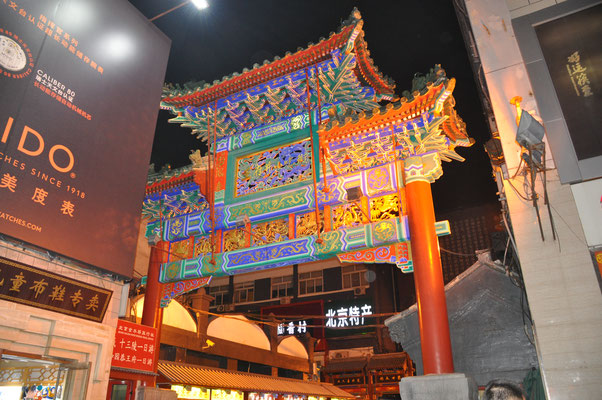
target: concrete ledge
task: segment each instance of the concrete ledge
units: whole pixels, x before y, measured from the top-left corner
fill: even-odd
[[[477,400],[478,396],[477,387],[473,379],[460,373],[452,374],[430,375],[423,376],[405,377],[399,382],[400,394],[402,400]]]

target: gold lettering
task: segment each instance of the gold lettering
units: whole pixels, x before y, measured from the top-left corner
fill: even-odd
[[[13,291],[20,292],[20,289],[23,284],[27,282],[24,278],[24,276],[22,272],[21,272],[17,275],[14,276],[16,277],[10,280],[13,282],[12,285],[11,289],[9,289],[9,291]]]
[[[62,285],[55,285],[52,292],[49,296],[51,300],[56,301],[64,301],[64,297],[66,288]]]
[[[81,294],[81,289],[80,289],[72,295],[70,297],[72,301],[73,307],[76,308],[83,298]]]
[[[46,287],[48,286],[48,282],[46,282],[42,277],[42,279],[38,281],[34,281],[34,285],[29,288],[33,289],[35,293],[36,300],[38,296],[45,291]]]

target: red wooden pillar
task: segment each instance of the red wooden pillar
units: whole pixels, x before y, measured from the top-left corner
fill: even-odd
[[[163,311],[160,307],[160,303],[161,289],[162,285],[159,281],[160,265],[168,261],[169,242],[159,241],[157,244],[151,247],[151,251],[147,276],[147,283],[143,309],[142,319],[141,323],[147,326],[151,326],[157,328],[155,340],[155,358],[154,363],[156,372],[157,365],[159,357],[160,339]],[[152,386],[156,385],[156,377],[154,376],[152,380]]]
[[[422,166],[417,174],[415,162],[414,169],[410,172],[406,166],[406,196],[414,272],[414,278],[416,290],[424,374],[441,374],[454,372],[453,361],[442,270],[437,237],[435,230],[435,219],[432,195],[429,180],[422,175]]]
[[[158,327],[157,316],[160,303],[161,285],[159,281],[160,266],[167,261],[168,250],[169,242],[159,241],[157,244],[151,247],[151,251],[147,276],[147,281],[146,290],[143,308],[142,320],[142,324],[148,326]]]

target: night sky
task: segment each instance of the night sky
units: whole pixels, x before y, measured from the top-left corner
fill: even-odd
[[[463,162],[444,163],[444,175],[432,185],[436,211],[441,212],[488,203],[496,203],[496,190],[488,157],[483,148],[484,142],[490,138],[464,43],[451,1],[409,2],[405,1],[296,0],[208,0],[211,7],[199,11],[191,3],[154,21],[155,25],[173,41],[165,81],[172,83],[182,83],[192,80],[210,82],[252,66],[307,46],[309,42],[315,43],[339,28],[341,21],[346,20],[355,6],[363,16],[365,37],[373,60],[382,73],[392,78],[397,83],[396,92],[400,97],[403,90],[409,90],[415,72],[426,73],[436,64],[441,64],[448,76],[458,79],[454,93],[457,102],[456,110],[466,123],[468,132],[477,142],[470,148],[457,148],[457,152],[467,160]],[[201,148],[201,144],[187,129],[166,122],[172,115],[162,110],[159,115],[151,159],[157,169],[166,163],[175,168],[187,165],[191,149]],[[179,4],[183,0],[130,0],[148,19]]]

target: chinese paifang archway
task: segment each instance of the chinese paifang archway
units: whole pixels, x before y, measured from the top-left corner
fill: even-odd
[[[411,272],[415,266],[411,250],[407,190],[411,182],[433,182],[442,175],[441,161],[463,160],[454,150],[456,146],[471,146],[464,124],[456,114],[452,93],[455,81],[446,77],[444,70],[437,66],[425,76],[414,79],[412,91],[399,100],[394,94],[394,83],[380,73],[369,56],[359,12],[355,9],[350,18],[330,37],[296,52],[203,86],[194,83],[165,87],[161,106],[175,115],[169,122],[181,124],[209,146],[208,154],[191,156],[192,165],[181,169],[163,171],[149,176],[143,213],[148,220],[147,237],[155,237],[169,245],[170,259],[161,266],[159,282],[174,283],[207,277],[228,275],[313,261],[337,256],[342,262],[395,263],[405,272]],[[450,233],[447,221],[434,223],[434,214],[430,228],[439,236]],[[170,295],[182,293],[175,288]]]

